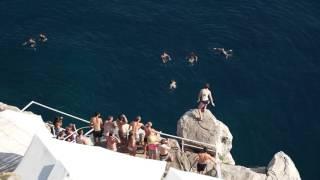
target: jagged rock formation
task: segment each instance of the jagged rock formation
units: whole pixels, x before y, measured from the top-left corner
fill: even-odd
[[[290,157],[283,152],[281,151],[277,153],[276,153],[273,158],[270,162],[267,169],[267,173],[268,179],[266,180],[281,179],[299,180],[301,179],[299,173]]]
[[[8,109],[11,110],[15,111],[19,111],[19,107],[18,109],[17,107],[8,105],[1,102],[0,103],[0,111],[3,111]]]
[[[178,122],[177,129],[177,134],[182,137],[210,144],[212,144],[214,151],[216,146],[220,146],[219,151],[219,156],[222,176],[224,180],[301,180],[299,173],[290,157],[281,151],[275,154],[267,167],[252,168],[248,168],[236,165],[230,153],[232,146],[232,136],[227,126],[215,118],[215,116],[208,110],[204,113],[204,117],[200,122],[198,110],[190,110],[183,115]],[[196,172],[195,159],[197,154],[190,152],[183,152],[177,147],[176,150],[172,152],[173,160],[172,162],[168,163],[168,166],[187,171]],[[209,163],[205,171],[205,175],[216,176],[215,164]]]
[[[219,147],[219,150],[218,150],[220,158],[224,163],[234,165],[235,163],[230,152],[232,147],[232,141],[233,137],[229,130],[229,128],[215,117],[209,110],[205,110],[203,118],[200,122],[199,117],[199,112],[196,108],[185,113],[180,119],[177,124],[177,135],[181,137],[202,142],[207,143],[213,145],[207,148],[212,148],[215,150],[216,147]],[[189,142],[188,142],[188,144],[194,144]]]
[[[224,180],[301,180],[299,173],[290,157],[286,155],[286,154],[282,152],[277,152],[274,156],[267,167],[253,168],[249,168],[237,165],[221,164],[221,170],[222,176]],[[177,151],[173,154],[174,158],[172,162],[168,163],[169,166],[182,170],[187,171],[196,172],[196,164],[195,159],[197,156],[197,154],[190,152],[185,152]],[[211,176],[216,176],[215,164],[209,163],[205,171],[205,174]]]

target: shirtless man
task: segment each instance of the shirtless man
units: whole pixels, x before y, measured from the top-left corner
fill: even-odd
[[[120,143],[120,138],[119,140],[116,136],[115,137],[113,133],[109,133],[109,135],[107,137],[106,141],[107,149],[114,151],[117,151],[117,144]]]
[[[145,139],[147,139],[147,138],[151,133],[155,132],[155,129],[152,128],[152,122],[148,122],[148,124],[147,122],[144,129],[145,133]]]
[[[153,133],[156,134],[156,130],[152,128],[152,122],[148,122],[148,124],[147,122],[144,128],[145,133],[144,140],[144,154],[146,154],[147,150],[147,140],[149,136]]]
[[[169,161],[171,160],[171,156],[169,154],[169,150],[172,148],[168,145],[168,141],[166,139],[162,139],[160,142],[159,150],[160,152],[160,161]]]
[[[157,134],[153,131],[151,131],[151,133],[149,135],[147,139],[148,147],[147,146],[148,150],[148,154],[147,158],[152,159],[157,159],[158,149],[158,138]]]
[[[215,162],[215,159],[207,153],[207,149],[205,146],[202,151],[199,153],[197,159],[196,157],[197,165],[197,172],[201,174],[203,173],[209,161],[211,161]]]
[[[161,55],[161,59],[163,63],[168,63],[166,62],[171,61],[171,57],[168,55],[170,54],[168,54],[164,51]]]
[[[141,141],[143,141],[144,140],[144,135],[141,136],[143,136],[141,139],[140,137],[141,131],[140,131],[142,126],[144,125],[141,122],[141,116],[137,116],[134,120],[135,121],[132,121],[129,127],[129,130],[130,128],[133,135],[134,135],[137,140],[141,143]]]
[[[227,59],[233,55],[232,52],[233,54],[233,50],[232,49],[228,50],[227,50],[223,48],[213,48],[213,50],[219,53],[220,53],[225,56],[226,60]]]
[[[103,129],[104,129],[103,135],[106,137],[108,136],[110,132],[114,133],[115,126],[113,120],[113,116],[108,116],[108,117],[104,123]]]
[[[175,90],[177,88],[176,81],[175,80],[171,80],[169,87],[170,90]]]
[[[49,39],[42,33],[40,33],[39,36],[39,41],[41,42],[45,42]]]
[[[127,135],[128,131],[127,133],[129,127],[127,118],[126,117],[124,114],[122,114],[118,117],[117,122],[118,130],[118,134],[120,138],[122,145],[125,145],[127,142]]]
[[[198,100],[197,102],[199,103],[198,108],[200,116],[200,120],[202,120],[202,112],[206,112],[205,111],[207,107],[207,105],[211,103],[214,107],[216,105],[214,104],[211,91],[209,90],[210,86],[208,83],[206,83],[203,89],[201,89],[198,96]]]
[[[89,145],[89,141],[87,137],[84,136],[83,128],[82,130],[81,128],[78,132],[78,136],[76,138],[76,142],[79,144]]]
[[[198,60],[198,56],[193,52],[192,51],[188,57],[187,55],[187,59],[190,64],[193,64],[197,62]]]
[[[129,153],[129,155],[134,156],[136,155],[137,146],[136,144],[136,140],[135,136],[131,133],[130,132],[128,139],[128,146],[127,146]]]
[[[91,118],[90,122],[90,126],[94,129],[93,133],[94,141],[95,145],[97,145],[101,143],[100,139],[102,136],[101,128],[103,127],[103,122],[101,118],[101,114],[97,112],[96,112],[94,116]]]
[[[29,47],[34,49],[35,51],[36,49],[36,41],[32,38],[29,39],[21,45],[25,46],[29,46]]]

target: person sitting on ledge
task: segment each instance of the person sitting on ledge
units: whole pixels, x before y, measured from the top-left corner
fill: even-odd
[[[53,128],[51,132],[54,136],[55,137],[57,137],[61,131],[65,131],[64,130],[62,127],[62,123],[63,117],[56,117],[53,122],[54,127]]]
[[[120,143],[120,139],[117,138],[113,133],[109,133],[109,135],[107,137],[106,141],[107,149],[114,151],[117,151],[117,144]]]
[[[57,136],[57,139],[60,140],[64,140],[64,139],[66,136],[65,130],[62,131],[61,130]]]
[[[171,148],[168,144],[168,143],[167,139],[161,139],[159,148],[160,154],[160,158],[159,156],[160,161],[171,161],[172,159],[170,155],[169,156],[169,151]]]
[[[203,118],[203,111],[204,113],[207,107],[207,105],[211,103],[214,107],[216,105],[214,104],[211,91],[209,90],[210,86],[208,83],[206,83],[203,89],[201,89],[198,96],[198,100],[197,102],[199,103],[198,107],[200,118],[201,121]]]
[[[84,136],[84,132],[83,129],[79,129],[81,130],[78,130],[78,136],[76,138],[76,142],[79,144],[89,145],[89,141],[87,137]]]
[[[198,157],[196,158],[197,164],[197,172],[201,174],[203,174],[205,169],[206,169],[207,165],[210,160],[214,162],[215,162],[215,159],[209,154],[208,153],[207,147],[204,147],[200,152],[199,154],[198,152]]]

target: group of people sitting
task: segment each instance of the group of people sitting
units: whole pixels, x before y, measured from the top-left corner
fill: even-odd
[[[55,139],[64,140],[70,142],[75,142],[81,144],[89,145],[90,143],[89,139],[84,135],[84,133],[83,129],[78,129],[77,131],[76,125],[71,123],[67,126],[64,128],[62,127],[63,123],[63,117],[56,117],[53,122],[52,128],[50,128],[50,130]]]

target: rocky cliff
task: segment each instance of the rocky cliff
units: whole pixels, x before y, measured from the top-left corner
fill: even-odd
[[[181,117],[177,124],[177,135],[181,137],[202,142],[212,145],[211,147],[207,146],[215,151],[218,146],[219,148],[219,155],[224,163],[234,165],[235,163],[230,152],[232,148],[232,141],[233,137],[229,130],[229,128],[215,117],[209,110],[205,110],[203,118],[200,122],[199,118],[199,111],[196,109],[187,112]],[[194,144],[196,143],[185,142],[188,144]]]
[[[9,109],[7,110],[20,111],[18,107],[17,109],[17,107],[8,105],[1,102],[0,103],[0,111],[3,111]]]
[[[227,126],[220,121],[207,109],[204,113],[204,118],[199,122],[199,114],[198,110],[190,110],[181,117],[177,124],[177,134],[182,137],[210,144],[208,147],[215,151],[218,150],[220,162],[221,162],[221,172],[224,180],[301,180],[299,173],[290,157],[281,151],[275,154],[269,164],[265,167],[253,168],[249,168],[237,165],[235,163],[230,152],[232,147],[232,140],[233,138]],[[173,161],[168,164],[168,166],[187,171],[196,171],[195,166],[195,159],[198,154],[191,152],[182,152],[179,148],[175,148],[176,150],[172,152]],[[205,174],[212,176],[216,176],[215,165],[211,162],[206,169]],[[174,146],[178,143],[170,142]]]

